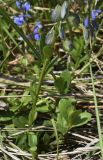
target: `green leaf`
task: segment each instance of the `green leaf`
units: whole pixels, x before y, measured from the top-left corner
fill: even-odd
[[[55,33],[54,26],[47,34],[45,39],[45,43],[48,45],[53,44],[55,39]]]
[[[50,139],[50,137],[46,132],[43,137],[43,140],[45,145],[49,145]]]
[[[58,62],[57,61],[58,57],[56,55],[55,57],[51,59],[52,60],[48,63],[45,73],[45,75],[51,71],[52,71],[54,64]]]
[[[65,36],[65,32],[63,27],[60,21],[58,28],[58,32],[59,36],[62,40],[62,42]]]
[[[59,131],[60,132],[64,135],[68,130],[69,127],[68,124],[67,120],[60,114],[59,114],[57,118],[57,128]]]
[[[44,59],[50,59],[52,57],[53,53],[53,47],[51,46],[45,46],[43,49]]]
[[[24,128],[27,123],[28,125],[27,117],[21,116],[19,117],[15,117],[13,120],[13,124],[18,128]]]
[[[34,78],[34,79],[32,83],[31,84],[29,89],[32,100],[32,102],[35,102],[36,93],[36,89],[37,89],[35,77]]]
[[[59,101],[59,105],[58,109],[59,113],[63,115],[65,118],[66,119],[68,119],[68,115],[71,115],[74,111],[74,107],[75,99],[70,98],[68,99],[62,99]]]
[[[83,57],[84,56],[86,55],[83,55],[84,41],[82,37],[75,37],[73,41],[73,48],[69,53],[71,56],[74,62],[74,68],[77,69],[80,65],[81,61]]]
[[[57,77],[59,78],[56,78],[55,82],[55,86],[58,90],[60,93],[64,93],[64,90],[66,85],[64,84],[66,84],[64,79],[61,77]]]
[[[28,96],[30,92],[28,90],[25,90],[25,92],[23,93],[23,96],[21,97],[20,102],[21,102],[22,106],[21,106],[22,108],[28,105],[32,101],[32,97],[31,96]],[[27,97],[28,96],[28,97]]]
[[[30,147],[34,147],[37,146],[37,134],[36,136],[33,132],[29,132],[28,135],[28,144]]]
[[[73,45],[71,41],[71,40],[66,39],[62,41],[64,50],[67,51],[67,52],[72,50],[73,49]]]
[[[35,153],[37,149],[37,147],[35,146],[33,147],[32,147],[29,149],[32,154],[35,155]]]
[[[31,149],[29,149],[32,154],[33,157],[35,157],[36,152],[37,148],[37,143],[38,143],[37,139],[37,135],[33,132],[29,132],[28,135],[28,144],[30,148]],[[33,158],[33,159],[34,159],[35,158]]]
[[[63,134],[65,134],[68,130],[69,129],[71,128],[71,122],[70,117],[74,111],[75,110],[74,107],[73,103],[76,101],[73,99],[64,99],[60,100],[58,108],[57,112],[58,110],[57,119],[57,129]]]
[[[21,134],[23,135],[18,135],[16,138],[16,143],[20,148],[24,148],[27,147],[27,134]]]
[[[72,115],[71,118],[72,124],[72,128],[75,127],[77,127],[85,124],[89,121],[91,120],[91,114],[87,112],[82,112],[81,110],[77,110],[79,111],[75,111]]]
[[[61,18],[63,19],[65,17],[68,5],[67,1],[64,1],[61,8]]]
[[[67,70],[65,70],[61,73],[60,77],[56,78],[55,83],[54,83],[56,88],[57,88],[60,93],[67,93],[69,85],[70,85],[71,81],[71,75],[69,71]]]
[[[61,74],[61,76],[67,83],[67,80],[69,84],[71,81],[71,75],[69,71],[68,70],[64,70]]]
[[[36,108],[37,112],[45,113],[49,111],[49,109],[47,105],[46,104],[39,107],[37,107],[37,110]]]
[[[52,14],[52,20],[55,21],[59,21],[61,17],[61,6],[59,5],[57,5],[53,11]]]
[[[0,122],[4,122],[12,120],[14,115],[13,112],[9,111],[0,111]]]
[[[58,112],[57,117],[57,128],[62,134],[66,134],[66,132],[70,129],[74,127],[77,127],[85,124],[89,121],[91,120],[91,114],[87,112],[82,112],[82,110],[77,110],[74,108],[74,104],[75,100],[73,99],[64,99],[60,100],[57,112]]]
[[[32,109],[31,110],[29,114],[29,125],[32,125],[33,121],[35,121],[35,120],[37,117],[37,113],[36,109],[34,113],[34,108]]]

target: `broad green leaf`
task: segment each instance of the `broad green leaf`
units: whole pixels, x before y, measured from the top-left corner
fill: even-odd
[[[55,82],[55,86],[58,90],[60,93],[64,93],[64,90],[66,86],[65,80],[61,77],[57,77],[59,78],[56,78]]]
[[[61,99],[59,103],[58,109],[59,113],[63,115],[67,120],[69,118],[67,116],[72,114],[74,111],[74,106],[75,100],[71,98],[67,99]]]
[[[82,112],[82,110],[76,110],[74,107],[73,103],[75,102],[74,99],[64,99],[60,100],[58,108],[57,121],[57,129],[63,134],[64,134],[70,129],[74,127],[77,127],[85,124],[89,121],[91,120],[91,114],[87,112]]]
[[[29,118],[28,116],[29,120],[29,125],[32,125],[33,122],[33,120],[34,122],[37,117],[37,113],[36,109],[34,113],[34,108],[32,109],[31,110],[29,114]]]
[[[67,120],[60,114],[58,114],[57,121],[57,127],[58,131],[62,133],[63,135],[67,132],[69,127],[68,124]]]
[[[60,77],[56,78],[55,82],[55,86],[58,90],[60,93],[67,93],[69,85],[70,85],[71,81],[71,75],[69,71],[68,70],[64,70],[61,74]]]
[[[44,59],[48,59],[48,60],[52,57],[53,53],[53,47],[51,46],[45,46],[43,49]]]
[[[29,149],[32,154],[35,155],[35,153],[37,149],[37,147],[35,146],[31,147],[29,148],[31,149]]]
[[[28,135],[28,144],[30,147],[34,147],[37,146],[37,134],[36,136],[33,132],[29,132]]]
[[[83,53],[84,42],[83,38],[77,37],[79,38],[75,37],[73,41],[73,48],[69,53],[71,56],[74,62],[74,67],[76,70],[79,66],[81,62],[82,56],[83,58],[83,54],[82,51]],[[85,56],[85,55],[84,54],[84,56]]]
[[[68,130],[69,129],[71,128],[71,121],[70,117],[74,111],[75,110],[74,107],[73,103],[76,101],[73,99],[64,99],[60,100],[58,108],[57,112],[58,110],[57,119],[57,129],[63,134],[65,134]]]
[[[71,75],[69,71],[68,70],[64,70],[61,74],[61,76],[67,83],[67,80],[69,84],[71,81]]]
[[[37,112],[39,112],[44,113],[49,111],[49,109],[47,105],[46,104],[39,107],[37,105],[37,110],[36,108]]]
[[[91,114],[87,112],[83,112],[80,110],[78,110],[74,112],[71,117],[72,124],[72,128],[75,127],[77,127],[85,124],[89,121],[91,120]]]
[[[19,117],[15,117],[13,120],[13,124],[18,128],[24,128],[27,123],[28,125],[27,117],[21,116]]]
[[[22,135],[18,135],[16,138],[16,144],[21,148],[23,148],[27,147],[27,134],[20,134]]]

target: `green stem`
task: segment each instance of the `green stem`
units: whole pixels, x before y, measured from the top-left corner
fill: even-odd
[[[59,141],[58,134],[56,126],[54,119],[51,119],[54,130],[55,135],[57,144],[57,160],[59,159]]]
[[[99,111],[97,101],[95,88],[94,83],[93,75],[91,65],[90,63],[90,71],[92,83],[93,91],[94,98],[95,108],[96,118],[98,131],[99,139],[100,146],[102,159],[103,159],[103,147],[102,134],[101,126],[100,122]]]
[[[43,80],[45,75],[45,70],[47,66],[48,60],[45,60],[44,64],[43,65],[43,66],[40,77],[37,89],[36,94],[36,99],[35,102],[36,100],[35,104],[36,104],[38,97],[41,86]]]
[[[47,67],[48,59],[46,59],[43,65],[43,66],[40,76],[38,85],[36,91],[35,98],[33,104],[33,106],[29,114],[29,125],[33,125],[31,124],[33,123],[36,111],[36,105],[38,98],[41,87],[43,79],[44,79],[46,67]]]

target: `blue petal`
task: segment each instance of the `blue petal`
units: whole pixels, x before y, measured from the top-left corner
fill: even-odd
[[[92,20],[95,20],[96,18],[95,10],[92,10],[91,14]]]
[[[20,1],[16,1],[16,6],[20,9],[21,8],[21,4]]]
[[[41,29],[42,27],[41,23],[39,22],[37,22],[35,26]]]
[[[35,26],[33,31],[34,35],[36,33],[38,33],[38,29],[40,29],[36,26]]]
[[[22,7],[23,7],[24,10],[27,11],[30,9],[30,4],[27,2],[25,2]]]
[[[24,22],[24,16],[22,15],[18,15],[20,16],[14,16],[14,23],[18,25],[19,26],[21,26]]]
[[[91,14],[92,20],[95,20],[96,19],[96,15],[97,17],[100,12],[101,14],[101,10],[99,9],[94,9],[96,10],[92,10]]]
[[[39,32],[39,28],[40,30],[42,27],[41,23],[39,22],[38,21],[34,27],[33,33],[35,34]]]
[[[34,35],[34,39],[38,41],[40,39],[40,35],[37,33],[35,34]]]
[[[86,29],[89,25],[89,20],[87,16],[84,20],[84,27],[86,27]]]

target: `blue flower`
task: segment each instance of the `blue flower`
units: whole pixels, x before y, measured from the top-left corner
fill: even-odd
[[[99,9],[95,9],[91,11],[91,17],[89,21],[88,15],[86,18],[85,18],[83,23],[85,28],[88,28],[89,26],[90,21],[91,23],[91,24],[95,30],[97,29],[96,18],[97,17],[100,12],[101,14],[101,10]]]
[[[86,29],[89,25],[89,18],[87,16],[84,20],[84,26]]]
[[[33,35],[35,40],[39,40],[40,38],[39,30],[43,27],[42,26],[40,22],[37,22],[35,26],[34,25]]]
[[[34,38],[37,42],[40,38],[40,34],[36,33],[35,35],[34,33]]]
[[[14,18],[14,23],[18,25],[19,26],[20,26],[24,23],[25,19],[24,20],[24,15],[18,15],[20,16],[16,16],[12,17]]]
[[[27,2],[23,3],[22,1],[18,0],[17,2],[16,0],[16,5],[20,10],[29,11],[30,9],[30,4]]]
[[[25,2],[22,6],[22,7],[25,11],[29,11],[30,9],[30,4],[27,2]]]
[[[92,10],[91,15],[92,20],[95,20],[96,19],[96,15],[97,17],[100,12],[101,14],[101,10],[99,9],[94,9],[96,10]]]
[[[39,30],[40,28],[41,30],[42,26],[40,22],[37,22],[34,28],[33,33],[37,33]]]
[[[94,30],[95,32],[98,28],[98,27],[97,23],[96,18],[99,14],[100,12],[101,14],[101,10],[99,9],[95,9],[91,11],[90,18],[88,16],[85,18],[83,23],[84,27],[84,36],[86,40],[88,39],[89,35],[90,34],[93,38],[94,36]]]
[[[16,1],[16,5],[20,10],[21,6],[21,2],[20,1]]]

